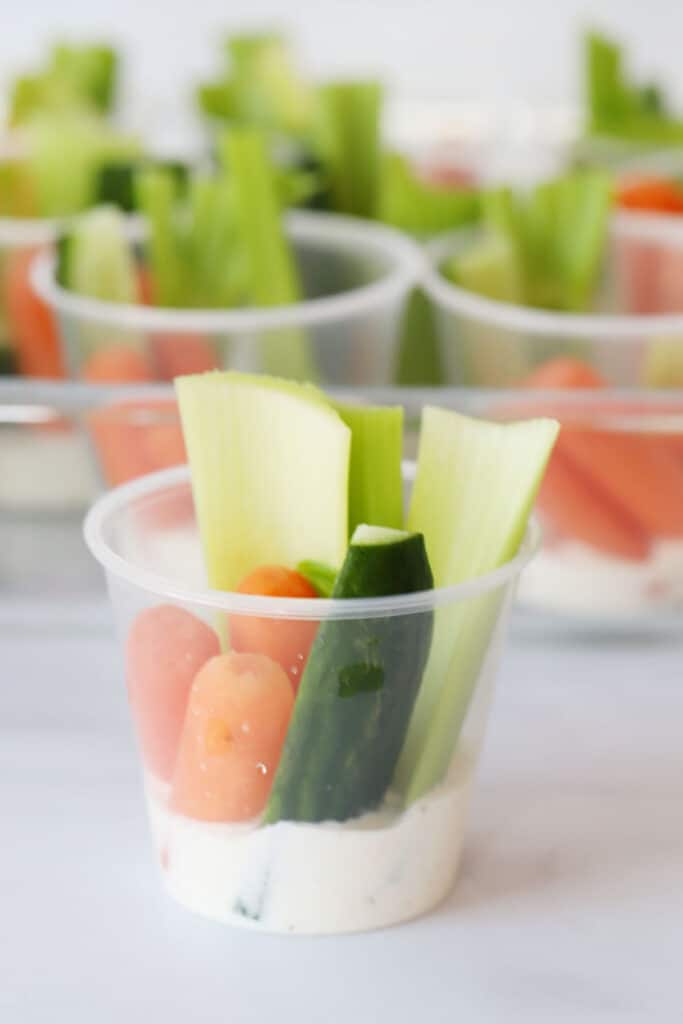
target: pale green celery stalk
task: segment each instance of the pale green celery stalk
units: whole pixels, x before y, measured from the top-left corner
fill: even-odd
[[[261,564],[297,565],[305,558],[337,567],[343,563],[348,541],[348,484],[351,432],[315,387],[254,375],[214,372],[176,378],[176,390],[191,473],[194,500],[210,586],[232,591],[248,571]]]
[[[323,187],[323,180],[319,172],[312,170],[293,169],[289,168],[285,169],[278,168],[276,178],[278,194],[282,207],[303,206],[319,195]]]
[[[325,598],[331,598],[338,573],[338,570],[332,568],[328,565],[310,560],[305,560],[296,565],[296,571],[306,578],[317,591],[319,596]]]
[[[59,279],[63,285],[78,294],[108,302],[130,304],[137,301],[138,283],[135,259],[126,231],[126,217],[115,207],[101,206],[74,219],[68,234],[61,239],[58,248],[60,258]],[[99,322],[82,316],[69,334],[69,342],[78,364],[82,365],[94,352],[107,348],[125,348],[144,353],[146,349],[146,338],[143,332],[131,327],[112,322]]]
[[[226,120],[232,120],[236,118],[236,104],[234,83],[226,79],[219,79],[215,81],[202,83],[196,89],[196,102],[202,112],[210,117]]]
[[[373,217],[377,212],[380,194],[380,120],[383,90],[378,81],[329,82],[318,90],[318,146],[329,184],[332,207],[337,212],[363,217]]]
[[[588,310],[596,289],[607,240],[608,221],[612,202],[612,183],[609,175],[599,171],[584,171],[566,177],[559,181],[557,227],[556,234],[557,260],[562,290],[562,308],[573,313]]]
[[[532,366],[533,341],[521,331],[472,317],[456,317],[442,314],[443,331],[450,324],[452,338],[443,338],[442,355],[448,371],[448,379],[476,385],[497,386],[514,386],[528,374]],[[523,272],[516,248],[507,236],[493,232],[484,236],[443,268],[446,276],[459,286],[480,295],[501,302],[523,304],[525,300]]]
[[[90,103],[99,112],[105,114],[110,113],[114,104],[118,66],[117,53],[110,47],[102,45],[90,45],[76,46],[61,43],[53,48],[50,75],[72,82],[74,93]]]
[[[29,217],[37,215],[36,202],[30,178],[30,174],[24,162],[19,160],[9,160],[0,163],[0,216],[11,217]]]
[[[563,269],[559,259],[560,205],[561,179],[542,183],[532,190],[523,206],[525,249],[525,291],[528,304],[539,308],[564,309]]]
[[[36,203],[41,216],[61,216],[79,212],[93,203],[99,168],[105,163],[116,158],[135,157],[141,152],[137,139],[115,132],[96,116],[73,111],[68,112],[36,115],[25,125],[22,134],[25,144],[25,165],[35,188]]]
[[[539,185],[526,197],[513,195],[507,188],[486,194],[483,198],[484,220],[487,226],[506,240],[516,255],[525,303],[539,308],[581,311],[588,306],[596,284],[606,240],[611,191],[610,178],[601,171],[578,171]]]
[[[118,59],[116,53],[107,46],[78,46],[57,44],[52,50],[45,66],[37,73],[20,77],[13,82],[10,95],[8,121],[13,126],[24,124],[38,114],[57,114],[65,112],[89,112],[99,114],[109,114],[114,104]]]
[[[382,158],[377,215],[378,219],[419,237],[426,238],[477,220],[480,214],[480,197],[475,190],[464,188],[449,188],[431,184],[420,179],[406,158],[399,154],[389,153]]]
[[[554,420],[542,420],[505,424],[473,420],[450,411],[428,406],[424,411],[416,476],[407,523],[409,531],[423,532],[436,587],[449,586],[484,575],[510,560],[517,552],[525,532],[529,515],[559,428]],[[437,609],[432,648],[394,783],[410,804],[445,777],[498,620],[503,593],[496,589],[475,599]]]
[[[294,257],[284,231],[282,211],[277,190],[276,178],[265,135],[255,128],[235,127],[226,134],[221,143],[221,154],[235,189],[236,230],[244,266],[247,291],[251,304],[261,307],[286,306],[302,300],[302,289]],[[306,333],[297,327],[264,332],[260,340],[264,372],[296,380],[314,380],[317,374]]]
[[[289,134],[302,135],[310,129],[314,108],[314,91],[297,70],[287,41],[277,33],[235,34],[226,41],[232,69],[232,75],[240,116],[244,121],[277,129]]]
[[[242,304],[245,296],[244,268],[239,254],[236,233],[235,191],[232,183],[226,175],[197,177],[192,181],[189,191],[188,244],[189,248],[187,272],[193,283],[190,299],[193,306],[205,308],[226,308]]]
[[[147,261],[153,276],[155,291],[155,305],[182,308],[188,306],[192,294],[188,295],[188,272],[186,256],[187,243],[178,220],[177,201],[177,183],[172,173],[167,169],[151,167],[142,170],[136,178],[136,194],[138,206],[148,223],[149,233],[146,245]]]
[[[668,114],[661,91],[651,83],[640,85],[630,82],[624,67],[622,48],[609,39],[596,33],[586,36],[585,51],[585,68],[587,115],[587,128],[590,133],[650,144],[675,144],[683,141],[683,120]]]
[[[408,297],[403,310],[400,330],[396,371],[396,381],[399,386],[426,387],[444,386],[447,382],[436,320],[436,315],[432,302],[422,289],[415,287]]]
[[[349,537],[358,525],[364,524],[399,529],[403,529],[403,486],[402,479],[403,421],[403,407],[372,407],[331,402],[333,406],[350,429],[352,438],[349,484]]]
[[[628,103],[623,80],[621,49],[603,36],[590,32],[585,39],[585,60],[586,98],[588,109],[588,129],[597,133],[614,130],[624,119],[628,112]]]
[[[105,301],[129,304],[135,302],[137,294],[137,280],[135,260],[126,232],[125,216],[115,207],[103,206],[94,209],[76,219],[68,239],[67,268],[65,274],[68,287],[79,294]]]

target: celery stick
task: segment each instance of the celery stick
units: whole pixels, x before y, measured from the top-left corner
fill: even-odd
[[[499,189],[482,195],[482,205],[487,234],[467,251],[450,261],[445,267],[446,275],[464,287],[494,299],[571,312],[585,310],[590,304],[599,275],[607,234],[607,225],[611,200],[610,178],[601,171],[580,171],[540,184],[527,196],[513,194],[510,189]]]
[[[473,318],[462,318],[457,324],[457,335],[450,344],[443,344],[443,357],[448,369],[448,379],[478,385],[483,381],[492,386],[509,386],[515,384],[529,373],[533,362],[533,342],[525,333]],[[500,235],[485,235],[482,239],[444,265],[442,273],[461,287],[496,301],[523,304],[525,299],[522,268],[515,248],[506,236]]]
[[[278,306],[300,301],[301,289],[296,267],[282,225],[282,217],[272,165],[268,153],[265,136],[257,130],[246,128],[236,128],[228,132],[222,140],[221,150],[225,164],[234,181],[236,197],[235,206],[240,242],[244,249],[249,269],[249,290],[252,303],[261,306]]]
[[[554,420],[501,424],[473,420],[450,411],[429,407],[424,410],[416,477],[408,518],[408,529],[423,532],[437,587],[451,585],[481,576],[503,564],[516,554],[525,532],[528,518],[559,428]],[[437,610],[435,632],[430,657],[397,771],[395,783],[410,804],[445,776],[498,619],[502,592],[493,591],[473,600]]]
[[[377,215],[378,219],[419,237],[428,237],[477,220],[480,212],[480,198],[475,190],[463,188],[445,188],[422,181],[412,169],[408,160],[399,154],[391,153],[382,159]]]
[[[347,548],[348,506],[348,484],[351,432],[320,392],[309,386],[235,373],[213,373],[176,378],[176,389],[191,473],[194,499],[210,586],[233,591],[241,579],[257,565],[270,563],[294,566],[307,559],[340,567]]]
[[[275,175],[264,135],[258,129],[236,128],[228,132],[222,141],[221,149],[225,164],[234,184],[237,235],[245,267],[247,293],[252,304],[263,307],[288,305],[302,300],[302,289],[295,261],[284,231]],[[316,370],[305,331],[295,328],[264,332],[260,340],[264,371],[292,379],[315,380]]]
[[[188,304],[187,283],[188,271],[183,251],[183,244],[176,216],[177,185],[171,172],[165,169],[151,167],[145,169],[137,176],[136,191],[138,206],[147,219],[149,231],[146,247],[147,262],[153,274],[156,304],[165,307],[183,307]]]
[[[318,142],[321,157],[329,183],[332,204],[334,211],[362,217],[373,217],[377,211],[379,199],[380,161],[380,117],[382,98],[382,86],[376,81],[331,82],[319,89]]]
[[[38,214],[35,194],[31,179],[30,172],[23,161],[17,160],[10,160],[0,163],[0,216],[7,217],[32,217]]]
[[[201,84],[196,95],[198,106],[207,115],[237,124],[258,126],[270,132],[281,133],[287,136],[305,136],[310,128],[314,105],[314,91],[297,69],[288,42],[277,32],[231,35],[225,43],[226,64],[216,79]]]
[[[560,183],[557,234],[557,258],[563,293],[563,310],[583,312],[589,307],[600,271],[606,240],[611,201],[612,184],[609,176],[599,171],[588,171],[565,177]]]
[[[41,216],[60,216],[78,212],[88,207],[94,200],[100,166],[114,159],[133,157],[139,154],[139,142],[132,137],[115,132],[94,115],[72,112],[67,113],[35,116],[23,129],[22,136],[25,142],[25,164],[35,189],[36,204]]]
[[[62,243],[62,252],[67,254],[61,261],[67,265],[60,268],[60,275],[67,287],[79,294],[109,302],[134,303],[137,298],[137,279],[135,261],[126,232],[124,216],[114,207],[103,206],[89,212],[78,219],[70,233]]]
[[[338,571],[322,563],[309,560],[305,560],[296,565],[296,570],[308,580],[317,591],[320,597],[327,598],[331,598],[334,588]]]
[[[630,81],[624,66],[622,48],[609,39],[595,32],[586,36],[585,47],[585,72],[587,115],[587,130],[591,133],[651,144],[676,144],[683,141],[683,119],[668,114],[661,90],[654,83],[639,84]]]
[[[233,80],[241,115],[244,120],[271,126],[287,133],[300,134],[306,132],[310,126],[314,105],[314,95],[310,86],[298,72],[286,40],[277,33],[235,34],[228,40],[227,47],[233,70]]]
[[[80,46],[57,44],[54,48],[52,56],[52,74],[72,80],[76,93],[91,102],[94,108],[102,113],[109,113],[114,105],[118,63],[117,54],[112,48],[104,45],[90,45]]]
[[[224,308],[243,304],[246,297],[245,267],[239,251],[235,207],[236,196],[233,184],[226,175],[195,177],[191,184],[188,197],[189,203],[187,222],[188,247],[186,273],[192,283],[188,300],[189,305],[204,308]]]
[[[455,283],[468,290],[497,301],[515,303],[523,303],[523,286],[520,273],[520,267],[513,247],[505,237],[490,236],[482,239],[468,250],[446,262],[442,268],[443,274]]]
[[[58,43],[52,49],[44,66],[35,73],[19,77],[13,83],[10,94],[9,111],[9,123],[14,126],[28,123],[35,115],[45,113],[52,114],[69,111],[109,114],[114,104],[118,62],[116,52],[109,47],[100,45],[87,45],[77,46]]]
[[[399,386],[421,387],[438,387],[446,384],[446,378],[434,309],[431,301],[422,289],[416,288],[410,294],[403,309],[399,340],[396,373],[396,381]]]
[[[403,487],[401,466],[403,442],[403,410],[402,406],[378,407],[331,403],[352,432],[349,484],[349,536],[361,524],[371,523],[379,527],[403,529]]]

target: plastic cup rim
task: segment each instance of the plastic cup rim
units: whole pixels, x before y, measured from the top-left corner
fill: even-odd
[[[107,522],[131,503],[168,488],[190,483],[189,466],[179,466],[149,474],[110,490],[95,501],[84,520],[84,539],[91,553],[108,574],[136,589],[156,594],[160,599],[231,614],[257,615],[262,617],[304,620],[378,618],[428,612],[436,608],[465,601],[502,587],[516,579],[540,547],[541,529],[534,517],[530,522],[518,553],[498,568],[479,577],[454,585],[398,596],[338,600],[319,598],[277,598],[247,595],[206,588],[187,587],[156,573],[133,565],[106,542],[104,532]],[[404,476],[410,480],[414,475],[415,463],[404,463]]]
[[[444,234],[427,244],[423,284],[426,292],[442,310],[463,315],[481,322],[513,331],[563,338],[572,337],[590,338],[600,337],[619,345],[623,340],[658,335],[683,335],[683,313],[655,314],[569,313],[548,311],[495,300],[475,294],[445,279],[439,272],[439,264],[448,253],[455,240],[473,234],[471,227]],[[646,241],[669,241],[683,252],[683,217],[678,224],[673,219],[644,214],[620,213],[612,218],[612,229],[618,236]]]
[[[389,226],[342,215],[296,210],[286,216],[287,230],[296,241],[310,241],[380,254],[389,264],[378,280],[338,294],[305,300],[291,305],[267,308],[206,309],[188,310],[108,302],[78,295],[60,286],[55,279],[56,257],[48,252],[39,254],[32,263],[31,283],[38,295],[58,313],[135,330],[183,331],[239,333],[290,327],[315,326],[371,313],[400,298],[413,285],[418,283],[424,269],[425,258],[418,244]],[[143,238],[145,228],[139,223],[128,226],[130,235],[134,240]]]

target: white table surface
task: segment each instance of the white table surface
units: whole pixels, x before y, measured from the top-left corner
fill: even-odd
[[[141,1021],[168,1024],[354,1022],[506,1022],[677,1022],[683,1019],[680,954],[683,944],[683,660],[681,647],[666,642],[547,646],[517,640],[508,651],[476,793],[461,878],[451,898],[432,916],[382,933],[326,939],[280,938],[227,929],[179,909],[161,893],[147,835],[116,650],[108,630],[94,625],[87,637],[63,630],[4,629],[0,634],[3,688],[0,692],[0,797],[4,826],[0,842],[0,1021],[4,1024],[104,1024]]]

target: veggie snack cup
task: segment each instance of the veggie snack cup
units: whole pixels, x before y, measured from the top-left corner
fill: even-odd
[[[305,295],[305,300],[288,305],[216,309],[174,309],[144,304],[145,267],[140,267],[140,303],[106,302],[77,294],[57,284],[55,259],[46,255],[35,263],[33,280],[37,292],[55,313],[69,375],[91,380],[128,381],[172,380],[175,376],[223,368],[261,372],[333,386],[390,384],[394,369],[399,318],[406,296],[417,280],[423,263],[417,246],[391,228],[340,216],[298,212],[287,217],[287,233],[292,243]]]
[[[520,587],[520,600],[529,607],[569,617],[585,626],[638,628],[679,631],[683,601],[683,396],[680,391],[619,391],[606,387],[596,372],[578,360],[559,357],[540,368],[527,379],[527,389],[543,389],[537,396],[526,389],[491,401],[503,418],[551,414],[563,424],[538,496],[537,509],[544,528],[544,547]]]
[[[673,388],[683,385],[683,315],[681,304],[683,289],[683,229],[676,219],[620,212],[611,219],[602,265],[589,312],[569,312],[530,307],[517,301],[512,283],[503,279],[495,248],[490,245],[485,260],[478,231],[463,231],[442,237],[431,248],[432,269],[427,273],[426,290],[436,307],[442,359],[450,385],[515,388],[524,386],[531,373],[559,356],[579,359],[597,373],[605,386]],[[446,263],[468,257],[477,246],[482,254],[472,269],[472,288],[449,281],[440,270]]]
[[[128,692],[140,750],[151,830],[161,875],[170,894],[189,909],[230,924],[284,933],[335,933],[379,928],[414,917],[443,900],[454,882],[462,844],[469,793],[515,583],[538,543],[537,529],[531,526],[517,555],[494,571],[461,584],[427,589],[431,578],[418,535],[365,527],[356,531],[342,572],[353,575],[391,573],[392,552],[399,543],[413,570],[414,588],[397,596],[339,599],[312,597],[304,582],[285,597],[208,589],[187,468],[175,468],[121,486],[96,502],[85,524],[86,542],[105,570],[125,657]],[[259,593],[283,593],[279,581]],[[344,771],[336,770],[343,751]]]

